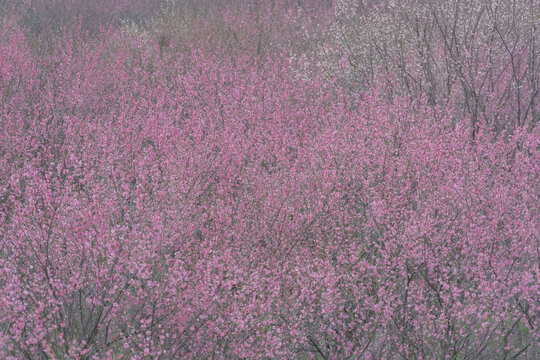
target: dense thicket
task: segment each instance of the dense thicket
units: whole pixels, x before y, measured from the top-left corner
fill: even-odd
[[[0,55],[0,359],[536,359],[539,355],[540,132],[538,1],[416,1],[258,2],[188,3],[124,2],[44,0],[1,4]]]

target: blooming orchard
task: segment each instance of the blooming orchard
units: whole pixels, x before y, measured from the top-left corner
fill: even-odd
[[[31,32],[23,20],[3,15],[0,45],[0,359],[533,359],[539,354],[540,135],[534,110],[501,128],[488,111],[469,114],[460,107],[462,92],[447,94],[446,101],[433,103],[427,95],[388,94],[390,76],[352,93],[325,76],[298,76],[298,63],[283,53],[204,47],[205,40],[194,41],[186,51],[174,51],[174,37],[165,42],[124,33],[111,25],[87,30],[80,22],[63,25],[61,34],[44,33],[51,45],[44,50],[45,39]],[[227,16],[229,22],[256,29],[246,12]],[[505,117],[518,108],[504,103]]]

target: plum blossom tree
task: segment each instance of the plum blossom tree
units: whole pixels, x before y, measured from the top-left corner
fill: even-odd
[[[502,128],[487,114],[462,112],[460,92],[448,94],[445,104],[433,103],[427,93],[412,99],[408,94],[389,94],[388,81],[400,81],[398,74],[361,91],[350,92],[324,76],[297,78],[298,67],[285,53],[264,57],[256,53],[207,48],[196,41],[186,53],[174,53],[174,38],[168,47],[145,37],[129,37],[113,26],[89,33],[81,24],[67,24],[47,51],[37,51],[39,37],[17,20],[5,17],[0,36],[0,359],[10,359],[535,359],[539,350],[539,164],[540,134],[535,122],[518,120]],[[516,97],[508,96],[509,108],[516,110]],[[493,97],[502,96],[500,87],[492,88]],[[248,12],[243,26],[250,26]]]

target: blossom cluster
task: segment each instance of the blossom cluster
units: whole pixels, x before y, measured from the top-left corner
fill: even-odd
[[[338,78],[319,74],[298,77],[300,64],[279,48],[279,39],[256,29],[269,19],[255,18],[249,10],[228,12],[224,21],[231,26],[227,43],[209,49],[205,40],[178,47],[176,37],[137,36],[114,24],[89,28],[81,21],[55,25],[62,31],[32,30],[23,17],[3,15],[0,31],[0,359],[35,359],[535,359],[539,353],[540,134],[533,111],[500,127],[489,112],[463,112],[462,92],[449,92],[444,103],[430,99],[429,94],[412,95],[388,90],[399,73],[350,92]],[[232,49],[236,28],[251,31],[255,46]],[[510,94],[501,106],[509,117],[520,106]],[[287,10],[283,18],[291,22],[300,17]],[[493,87],[493,99],[506,90]]]

